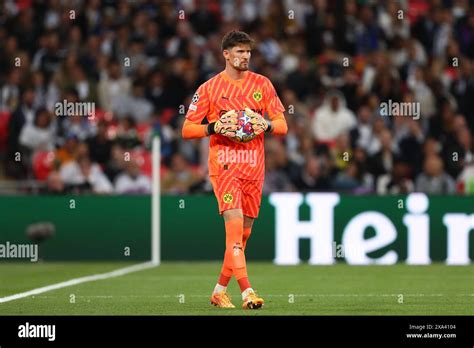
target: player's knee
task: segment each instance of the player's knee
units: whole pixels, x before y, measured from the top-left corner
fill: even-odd
[[[230,209],[223,212],[223,214],[224,220],[227,221],[237,218],[243,218],[243,216],[242,209]]]

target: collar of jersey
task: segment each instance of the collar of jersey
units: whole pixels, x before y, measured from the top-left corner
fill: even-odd
[[[236,80],[232,79],[226,72],[225,69],[223,72],[222,70],[222,75],[224,78],[225,79],[231,83],[232,83],[238,86],[242,85],[242,83],[246,80],[248,75],[248,71],[247,71],[242,79]]]

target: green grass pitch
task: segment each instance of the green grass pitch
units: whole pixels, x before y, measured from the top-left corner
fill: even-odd
[[[210,305],[209,298],[220,271],[220,262],[165,262],[158,267],[137,272],[114,278],[90,282],[0,304],[0,315],[474,315],[474,265],[464,266],[447,266],[440,264],[425,266],[350,266],[343,264],[328,266],[276,266],[270,263],[248,262],[251,284],[266,301],[264,308],[257,311],[245,311],[240,308],[241,302],[238,286],[233,278],[228,288],[237,309],[219,309]],[[106,272],[131,265],[132,263],[78,262],[70,263],[48,262],[35,264],[7,262],[0,265],[0,298],[79,277]],[[72,294],[75,298],[75,303],[70,303]]]

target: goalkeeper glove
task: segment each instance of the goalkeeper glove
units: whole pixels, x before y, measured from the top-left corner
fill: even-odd
[[[263,116],[255,112],[248,108],[245,108],[245,111],[246,115],[250,117],[250,121],[252,125],[252,127],[254,131],[255,136],[257,136],[262,133],[265,132],[270,132],[272,129],[270,121],[265,120]]]
[[[216,134],[220,134],[231,138],[235,137],[238,128],[237,123],[238,125],[238,116],[235,110],[230,110],[220,117],[218,121],[210,123],[208,126],[208,135]]]

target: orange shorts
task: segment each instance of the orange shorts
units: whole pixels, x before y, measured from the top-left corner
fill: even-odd
[[[247,180],[236,177],[225,175],[217,175],[209,177],[219,206],[219,214],[222,214],[225,210],[234,209],[242,209],[244,215],[253,218],[257,218],[260,209],[263,183],[263,180]]]

